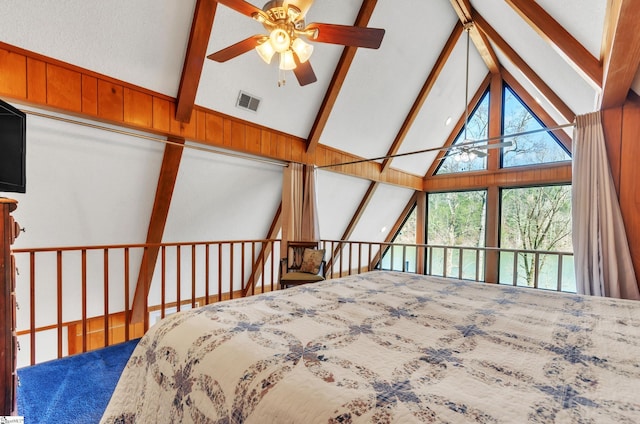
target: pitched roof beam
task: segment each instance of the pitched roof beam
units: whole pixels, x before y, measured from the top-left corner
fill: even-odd
[[[470,31],[469,34],[471,39],[491,73],[498,73],[500,70],[499,61],[491,45],[485,35],[474,26],[472,16],[473,10],[469,1],[470,0],[450,0],[453,8],[465,28]]]
[[[418,115],[424,103],[429,95],[448,59],[463,31],[463,26],[459,23],[457,23],[448,39],[435,64],[418,95],[410,111],[400,129],[387,154],[388,157],[397,154],[401,145]],[[390,165],[392,158],[387,158],[382,163],[381,172],[384,172]]]
[[[568,122],[572,122],[575,118],[575,113],[564,102],[525,61],[495,30],[481,15],[474,11],[473,14],[473,20],[478,28],[487,35],[487,36],[507,57],[540,92],[551,104]]]
[[[333,76],[307,140],[307,153],[311,155],[314,153],[316,148],[341,89],[358,47],[345,47]],[[378,0],[364,0],[354,25],[361,27],[366,27],[372,15]]]
[[[190,120],[203,67],[217,5],[218,3],[213,0],[197,0],[187,49],[177,96],[176,120],[188,123]]]
[[[636,1],[630,0],[609,0],[607,8],[603,46],[603,88],[600,103],[601,109],[611,108],[621,106],[625,101],[638,70],[640,63],[640,33],[637,28],[640,20],[640,9]]]
[[[539,5],[534,0],[505,0],[529,25],[532,28],[548,43],[582,76],[589,82],[599,89],[602,85],[602,78],[603,70],[601,62],[596,58],[550,15]]]
[[[149,223],[146,241],[147,244],[156,244],[161,243],[175,185],[184,147],[173,144],[166,144],[152,211]],[[141,263],[134,298],[132,310],[132,322],[142,322],[147,319],[144,314],[144,310],[156,263],[160,247],[154,246],[144,249],[143,257]],[[184,139],[173,138],[168,141],[175,143],[184,144]]]

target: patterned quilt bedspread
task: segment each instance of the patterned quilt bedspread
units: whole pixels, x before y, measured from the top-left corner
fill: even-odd
[[[127,365],[101,422],[105,423],[430,423],[640,423],[640,302],[596,298],[390,272],[373,272],[207,306],[173,315],[152,327],[139,343]]]

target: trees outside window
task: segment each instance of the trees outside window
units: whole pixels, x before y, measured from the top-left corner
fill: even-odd
[[[555,251],[572,252],[571,227],[571,185],[502,189],[502,203],[500,237],[501,248],[535,251]],[[531,253],[519,253],[514,257],[514,253],[502,252],[500,260],[500,283],[513,284],[514,268],[516,268],[518,277],[516,283],[519,285],[534,286],[537,268],[539,272],[537,276],[538,286],[555,289],[557,285],[558,266],[562,266],[563,280],[567,281],[568,286],[563,288],[571,292],[571,284],[575,284],[571,277],[573,266],[572,257],[563,258],[563,265],[559,265],[557,256]]]
[[[487,193],[483,190],[477,191],[434,193],[428,194],[427,235],[427,245],[451,246],[484,247],[485,241],[486,205]],[[478,260],[483,262],[484,254],[477,257],[473,251],[447,250],[447,254],[443,248],[433,248],[431,252],[432,257],[428,259],[432,267],[430,272],[435,275],[461,275],[465,277],[474,276]],[[469,256],[463,258],[463,269],[459,270],[460,254]]]
[[[571,160],[570,156],[552,132],[536,132],[531,134],[518,135],[504,139],[513,143],[510,147],[503,148],[502,167],[509,167],[565,161]],[[509,87],[505,86],[503,92],[504,99],[503,120],[503,135],[520,134],[544,128],[542,124]]]

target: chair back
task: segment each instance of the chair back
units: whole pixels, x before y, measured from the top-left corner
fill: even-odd
[[[317,242],[301,241],[289,241],[288,244],[286,262],[286,272],[297,271],[299,270],[302,264],[304,251],[306,249],[317,249],[318,247]]]

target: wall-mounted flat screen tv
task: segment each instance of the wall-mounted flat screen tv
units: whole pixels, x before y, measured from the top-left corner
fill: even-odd
[[[26,114],[0,99],[0,192],[11,192],[26,193]]]

